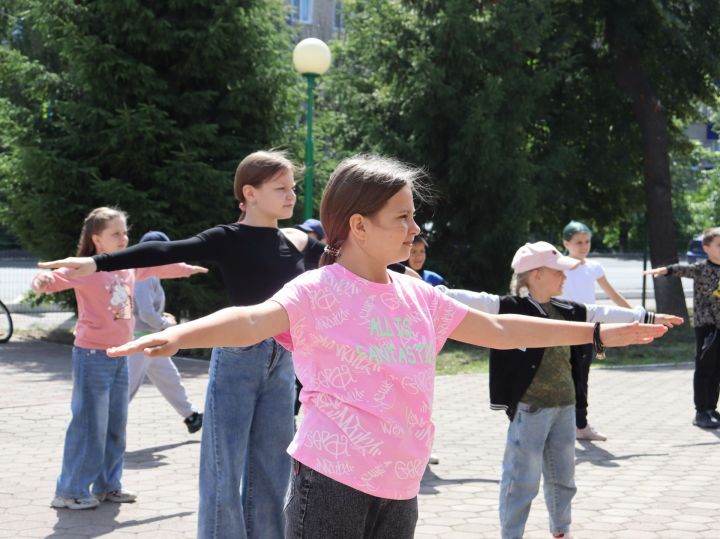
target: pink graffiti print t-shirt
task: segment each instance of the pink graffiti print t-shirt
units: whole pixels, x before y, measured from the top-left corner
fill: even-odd
[[[290,331],[278,336],[277,340],[292,353],[297,377],[303,385],[301,396],[305,415],[288,452],[301,463],[337,481],[373,496],[392,499],[411,499],[417,495],[433,442],[434,426],[431,420],[436,356],[448,337],[463,319],[468,308],[418,279],[389,271],[391,282],[387,284],[370,282],[350,272],[337,263],[303,274],[287,284],[271,298],[284,306],[290,321]]]

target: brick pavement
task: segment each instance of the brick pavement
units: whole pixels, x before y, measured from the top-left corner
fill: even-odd
[[[138,503],[121,505],[105,503],[93,511],[54,510],[48,507],[60,463],[64,431],[69,415],[70,379],[70,347],[35,341],[0,344],[0,449],[6,464],[0,468],[0,537],[84,538],[89,537],[186,538],[195,537],[199,435],[188,435],[178,416],[151,385],[143,386],[130,407],[127,460],[123,484],[139,493]],[[720,538],[720,434],[692,428],[691,368],[595,369],[591,375],[591,421],[610,437],[609,442],[576,444],[578,493],[573,508],[575,534],[582,539]],[[435,416],[437,431],[435,451],[442,461],[425,472],[416,538],[497,538],[497,489],[507,421],[502,413],[487,409],[487,375],[460,375],[437,378]],[[191,398],[202,404],[206,378],[206,362],[178,360]],[[532,507],[526,538],[548,538],[544,503],[540,494]]]

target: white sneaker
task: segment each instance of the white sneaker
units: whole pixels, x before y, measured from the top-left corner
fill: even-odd
[[[576,439],[579,440],[602,441],[606,441],[607,437],[601,433],[597,431],[588,423],[584,428],[580,429],[576,429]]]
[[[64,508],[76,510],[93,509],[97,507],[100,502],[94,497],[75,498],[62,496],[59,495],[54,497],[50,504],[52,508]]]
[[[123,490],[116,490],[110,492],[97,495],[98,502],[108,501],[118,503],[130,503],[135,501],[137,497],[137,494],[129,491]]]

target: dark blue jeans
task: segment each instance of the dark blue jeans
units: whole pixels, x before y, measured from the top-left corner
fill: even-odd
[[[340,483],[294,460],[293,475],[285,509],[286,539],[371,539],[376,538],[409,539],[413,538],[418,516],[417,497],[407,500],[395,500],[375,497]]]

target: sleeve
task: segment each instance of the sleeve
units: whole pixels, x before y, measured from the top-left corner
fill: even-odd
[[[610,306],[589,304],[585,306],[586,308],[586,321],[592,323],[598,322],[615,323],[628,323],[636,321],[644,323],[654,323],[654,313],[648,312],[642,307],[637,307],[630,309],[614,306]]]
[[[51,272],[53,281],[40,289],[32,288],[39,293],[52,293],[70,289],[82,284],[83,278],[69,278],[66,274],[71,270],[67,269],[59,269]]]
[[[92,257],[96,263],[98,271],[112,271],[116,270],[157,266],[186,261],[214,261],[218,259],[221,250],[218,245],[224,232],[220,227],[215,227],[188,239],[167,242],[159,241],[144,242],[111,254],[96,255]]]
[[[169,325],[164,317],[162,312],[158,312],[155,307],[153,300],[154,296],[154,292],[153,281],[146,280],[142,282],[137,283],[135,287],[134,299],[137,317],[148,326],[158,331],[165,329]]]
[[[683,264],[673,264],[666,266],[668,271],[667,276],[674,276],[687,278],[694,279],[697,277],[704,262],[700,262],[691,265]]]
[[[430,310],[435,330],[435,349],[439,353],[448,338],[466,316],[468,311],[468,307],[462,303],[448,296],[434,287],[424,287],[424,289],[433,294],[433,300]]]
[[[483,292],[477,292],[459,289],[450,289],[443,285],[435,287],[448,296],[469,307],[488,314],[498,314],[500,307],[500,296]]]
[[[595,281],[599,279],[605,275],[604,267],[599,263],[594,263],[593,266],[593,278]]]
[[[314,269],[318,268],[320,259],[324,251],[325,244],[319,242],[313,238],[308,237],[308,242],[305,250],[304,259],[305,269]]]
[[[168,278],[182,278],[190,276],[192,273],[192,267],[184,263],[177,263],[160,266],[148,267],[142,267],[135,270],[135,277],[136,281],[142,281],[150,277],[154,276],[161,279]]]
[[[297,278],[282,286],[284,287],[273,295],[270,300],[279,303],[285,310],[288,316],[290,329],[281,334],[274,337],[283,347],[292,352],[296,347],[299,340],[302,340],[305,334],[305,299],[302,288],[296,284]]]
[[[388,271],[389,270],[397,272],[395,273],[405,274],[406,272],[406,267],[408,267],[401,263],[394,263],[387,266]]]

